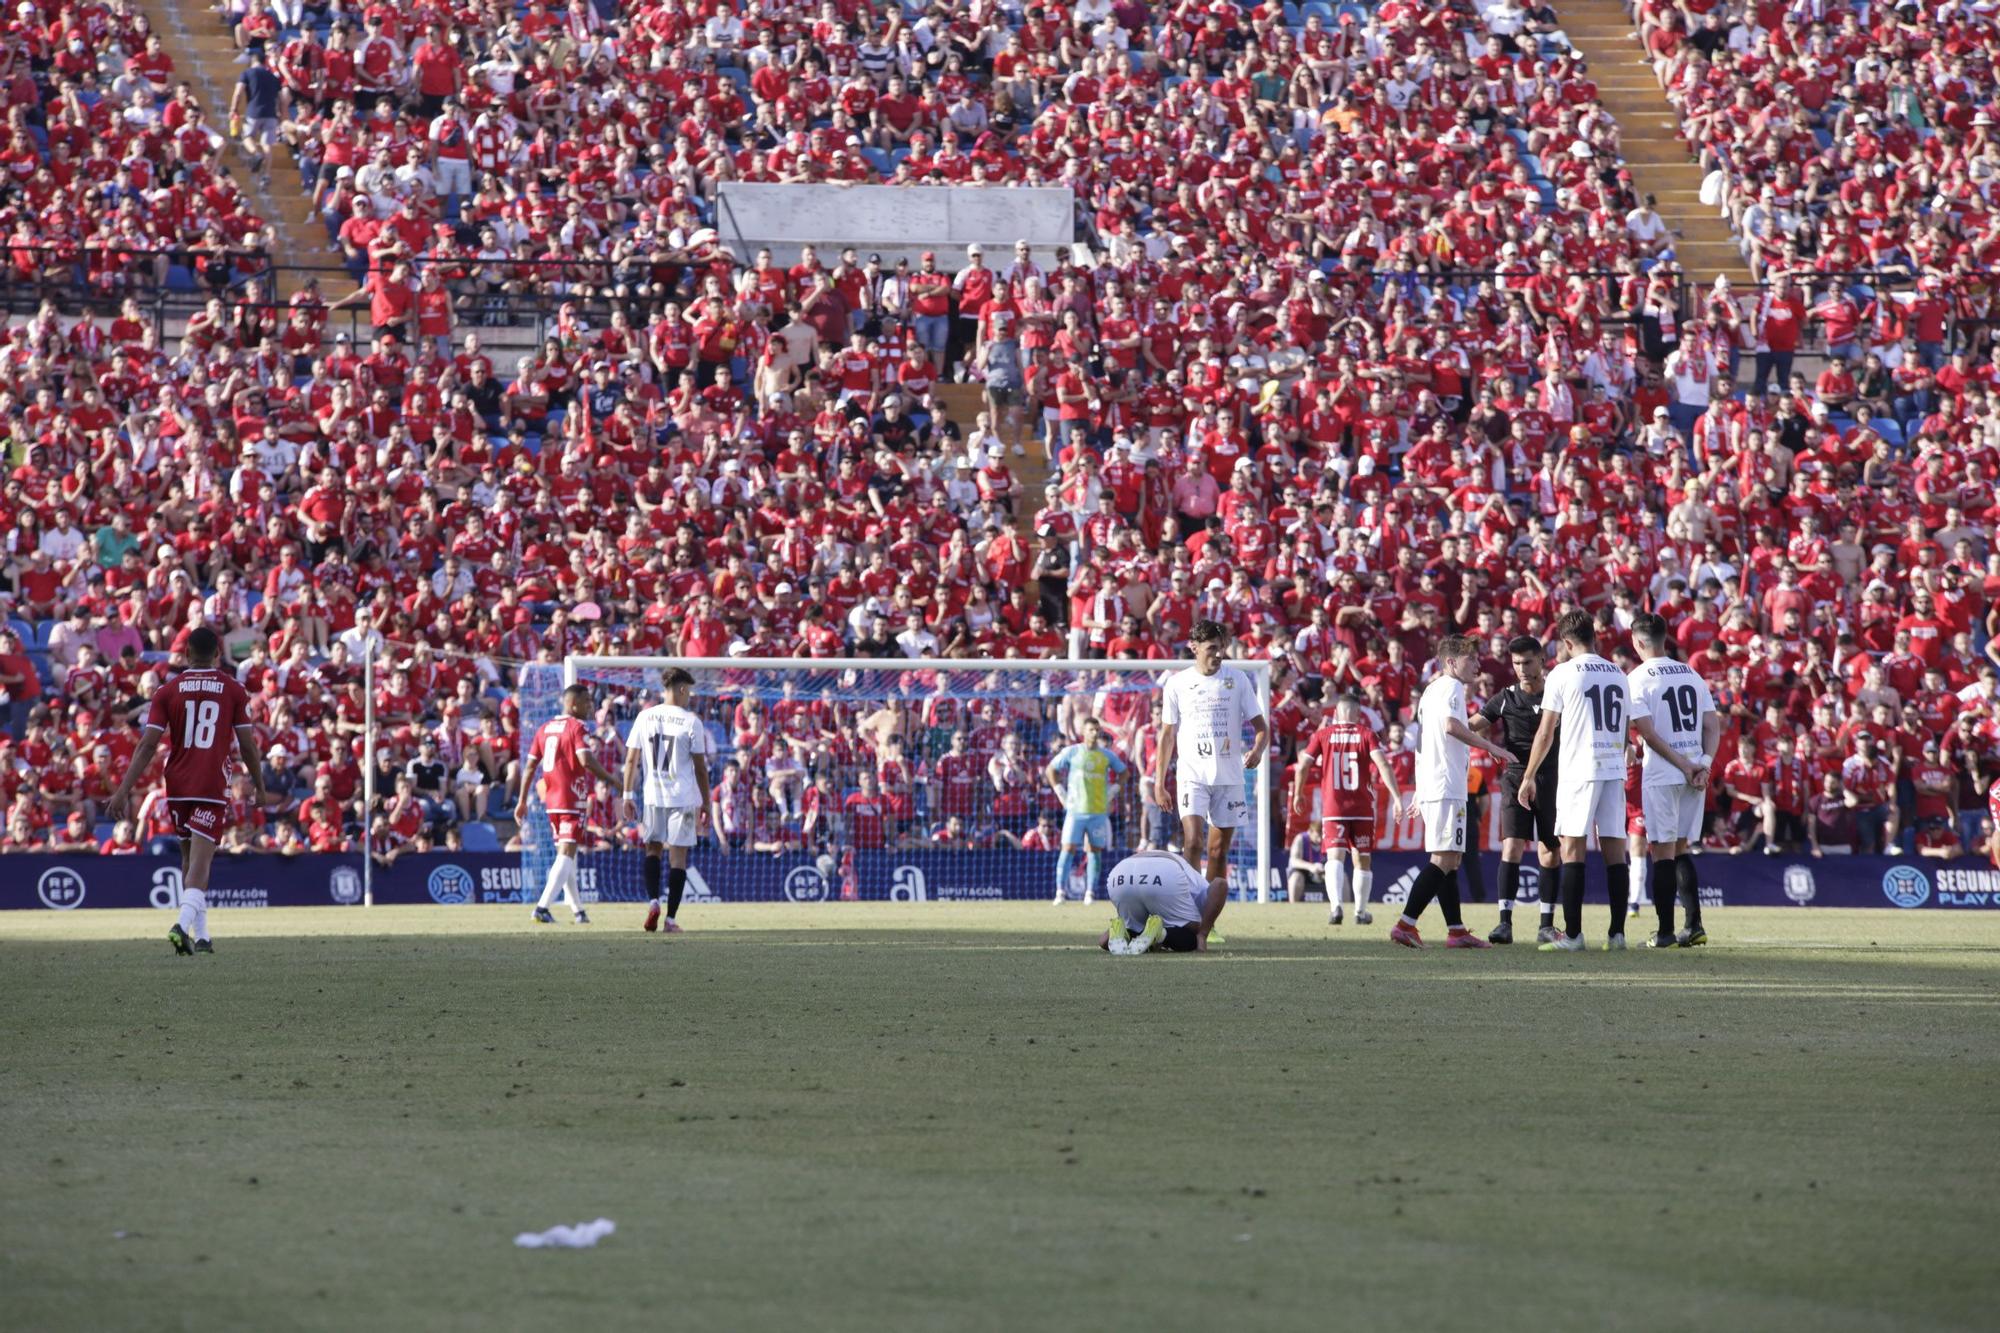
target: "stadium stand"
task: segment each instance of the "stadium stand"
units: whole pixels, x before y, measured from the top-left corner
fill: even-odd
[[[518,781],[511,666],[577,651],[834,657],[922,650],[950,656],[1178,656],[1194,618],[1216,618],[1277,663],[1277,734],[1298,733],[1331,690],[1355,690],[1383,723],[1403,718],[1438,635],[1475,633],[1504,683],[1504,641],[1581,605],[1618,635],[1637,609],[1659,609],[1730,712],[1713,845],[1750,847],[1775,813],[1824,827],[1824,846],[1972,844],[2000,755],[1992,642],[1995,370],[1987,327],[1993,21],[1980,10],[1883,10],[1802,26],[1775,4],[1686,33],[1680,7],[1644,6],[1637,29],[1740,236],[1753,288],[1690,287],[1669,229],[1635,192],[1617,125],[1552,9],[1515,3],[992,5],[594,5],[444,12],[249,2],[217,17],[252,71],[268,61],[287,91],[276,123],[233,127],[286,143],[332,248],[325,284],[262,271],[265,235],[231,186],[221,135],[148,106],[173,73],[122,10],[29,13],[11,29],[13,296],[46,303],[11,320],[0,365],[13,443],[7,480],[2,849],[142,845],[166,827],[98,828],[99,803],[136,739],[127,717],[195,623],[221,628],[257,701],[281,810],[244,813],[247,846],[400,851],[449,837],[488,846]],[[786,268],[733,258],[712,191],[729,180],[1072,187],[1080,200],[1075,253],[941,254],[907,269],[825,254]],[[381,810],[360,808],[361,652],[383,641]],[[139,298],[181,274],[212,299],[171,320]],[[1867,48],[1850,84],[1824,74]]]

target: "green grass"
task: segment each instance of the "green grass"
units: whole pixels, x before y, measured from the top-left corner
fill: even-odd
[[[1992,1246],[2000,1172],[2000,920],[1934,913],[1718,910],[1708,951],[1549,957],[1520,946],[1476,955],[1394,950],[1378,927],[1329,932],[1317,907],[1230,910],[1228,949],[1210,958],[1109,959],[1084,944],[1100,909],[936,905],[695,908],[682,938],[642,935],[636,907],[600,909],[593,927],[529,928],[523,908],[219,911],[216,958],[173,958],[162,914],[91,912],[0,916],[0,1324],[17,1329],[107,1329],[1447,1329],[1991,1329],[2000,1277]],[[519,1252],[514,1233],[604,1215],[619,1232],[590,1252]]]

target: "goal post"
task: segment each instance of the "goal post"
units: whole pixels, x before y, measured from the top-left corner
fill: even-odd
[[[521,667],[518,687],[522,746],[559,709],[562,689],[581,682],[593,690],[592,728],[614,775],[624,765],[624,738],[639,710],[662,700],[662,672],[678,666],[695,676],[693,707],[714,742],[715,819],[693,856],[688,891],[695,900],[951,899],[1079,897],[1087,884],[1101,896],[1103,875],[1118,857],[1141,846],[1179,843],[1178,818],[1149,805],[1158,698],[1165,677],[1192,662],[997,659],[576,657]],[[1129,766],[1107,784],[1110,810],[1087,842],[1108,841],[1096,857],[1060,854],[1065,813],[1045,769],[1093,715],[1105,726],[1104,746]],[[587,901],[636,901],[644,898],[637,834],[621,816],[618,791],[601,791],[586,825],[578,884]],[[1229,874],[1232,899],[1269,902],[1274,888],[1272,765],[1267,761],[1246,777],[1256,822],[1233,839]],[[532,811],[522,833],[522,892],[537,896],[553,853],[529,755],[522,754]],[[1271,663],[1231,660],[1251,677],[1269,719]]]

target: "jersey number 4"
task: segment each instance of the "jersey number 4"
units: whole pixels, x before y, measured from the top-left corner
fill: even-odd
[[[1623,696],[1619,690],[1599,686],[1590,686],[1583,691],[1583,695],[1590,705],[1593,716],[1593,729],[1600,733],[1615,733],[1620,730],[1623,720]]]
[[[181,745],[183,749],[204,750],[211,748],[215,742],[221,708],[215,700],[204,700],[185,710],[183,734]]]

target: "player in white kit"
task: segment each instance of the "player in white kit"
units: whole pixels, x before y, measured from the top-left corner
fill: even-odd
[[[1189,864],[1204,865],[1210,888],[1202,922],[1204,933],[1212,929],[1227,897],[1227,858],[1234,830],[1250,825],[1251,815],[1244,788],[1246,774],[1261,763],[1269,743],[1268,726],[1252,678],[1241,669],[1223,664],[1230,633],[1220,623],[1204,620],[1193,625],[1189,641],[1197,666],[1174,673],[1165,683],[1162,696],[1162,729],[1158,744],[1155,789],[1156,804],[1164,809],[1177,807],[1182,821],[1184,855]],[[1246,725],[1254,735],[1246,751],[1242,736]]]
[[[1595,832],[1605,862],[1612,919],[1606,949],[1625,948],[1624,926],[1630,898],[1630,868],[1626,858],[1625,754],[1630,712],[1626,674],[1595,652],[1596,626],[1587,613],[1572,610],[1556,620],[1558,665],[1548,673],[1542,703],[1542,716],[1517,798],[1524,807],[1532,808],[1540,762],[1559,743],[1555,828],[1561,857],[1560,880],[1564,925],[1542,951],[1582,951],[1582,918],[1588,838]]]
[[[1473,731],[1468,726],[1465,687],[1478,676],[1478,646],[1468,637],[1453,635],[1440,640],[1436,653],[1441,670],[1426,687],[1416,710],[1419,729],[1415,798],[1423,823],[1425,850],[1429,855],[1411,889],[1403,911],[1390,933],[1391,941],[1412,948],[1424,948],[1417,921],[1435,897],[1448,925],[1446,948],[1487,948],[1491,944],[1463,926],[1457,887],[1457,870],[1473,835],[1467,826],[1469,748],[1479,748],[1506,762],[1512,759],[1505,747]]]
[[[1647,942],[1649,947],[1691,947],[1707,942],[1701,927],[1698,874],[1690,850],[1700,839],[1708,783],[1721,734],[1721,719],[1706,681],[1690,667],[1668,655],[1669,628],[1658,614],[1638,615],[1632,627],[1633,646],[1642,663],[1628,675],[1633,729],[1646,745],[1642,769],[1642,813],[1651,871],[1658,930]],[[1688,931],[1677,937],[1673,929],[1675,897],[1686,900]]]
[[[1211,886],[1188,860],[1173,850],[1149,850],[1129,855],[1114,866],[1106,879],[1107,893],[1117,914],[1098,944],[1110,953],[1122,956],[1143,954],[1150,951],[1192,952],[1206,949],[1206,933],[1200,922]]]
[[[630,730],[623,779],[626,818],[636,819],[644,846],[644,880],[651,904],[643,928],[650,933],[661,926],[662,850],[667,854],[665,932],[676,933],[681,930],[676,918],[685,888],[690,852],[702,831],[712,795],[708,760],[715,750],[702,721],[687,707],[693,696],[694,677],[678,666],[663,673],[665,701],[641,711]],[[637,780],[643,771],[643,791]]]

